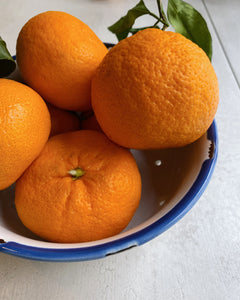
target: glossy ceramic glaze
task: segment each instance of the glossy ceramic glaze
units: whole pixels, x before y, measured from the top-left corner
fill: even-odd
[[[140,151],[134,150],[132,152],[135,157],[139,167],[142,178],[143,186],[141,202],[138,209],[129,225],[122,233],[107,239],[85,243],[68,244],[50,243],[42,240],[26,229],[18,218],[14,204],[14,185],[7,189],[0,192],[0,251],[17,256],[33,259],[49,261],[73,261],[90,260],[105,257],[147,242],[164,232],[186,214],[193,206],[200,197],[208,184],[214,169],[217,158],[218,150],[218,138],[215,120],[205,135],[195,142],[185,147],[173,149]]]

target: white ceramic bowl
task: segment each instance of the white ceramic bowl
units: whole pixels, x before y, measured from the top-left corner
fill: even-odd
[[[121,233],[110,238],[105,239],[92,242],[68,244],[52,243],[44,241],[39,238],[26,229],[18,218],[14,204],[14,185],[4,191],[0,191],[0,251],[17,256],[32,259],[48,261],[73,261],[90,260],[104,257],[144,243],[154,238],[169,228],[187,213],[197,201],[202,194],[210,180],[217,159],[218,147],[218,138],[215,120],[205,135],[195,142],[185,147],[165,150],[132,151],[138,164],[142,178],[143,186],[142,196],[140,204],[132,220],[126,229]]]
[[[215,120],[208,130],[199,140],[185,147],[173,149],[140,151],[134,150],[132,152],[135,157],[141,173],[143,186],[140,204],[132,220],[126,229],[121,233],[110,238],[105,239],[92,242],[68,244],[54,243],[43,241],[24,227],[17,215],[14,203],[14,185],[7,189],[0,192],[0,251],[17,256],[32,259],[48,261],[73,261],[90,260],[104,257],[142,244],[149,241],[160,234],[165,231],[174,224],[188,212],[200,197],[208,184],[214,169],[217,158],[218,150],[218,138]],[[16,80],[22,81],[17,69],[10,77]],[[106,44],[109,48],[113,44]]]

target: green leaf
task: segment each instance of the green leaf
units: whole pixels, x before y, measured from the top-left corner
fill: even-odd
[[[168,19],[174,28],[176,32],[181,34],[195,43],[205,51],[211,61],[212,55],[212,40],[211,35],[208,29],[206,22],[200,13],[189,4],[181,0],[169,0],[168,4],[167,13]]]
[[[108,28],[112,33],[116,34],[117,37],[119,41],[127,37],[134,23],[137,18],[143,15],[149,14],[152,15],[152,14],[147,8],[145,5],[143,0],[140,0],[140,1],[136,6],[129,10],[127,14],[123,17],[118,20],[118,21]]]
[[[6,44],[2,39],[0,36],[0,77],[5,77],[9,75],[13,72],[16,67],[16,63],[15,62],[11,56],[6,46]]]
[[[152,26],[150,26],[138,28],[131,28],[129,32],[132,32],[130,33],[134,34],[142,30],[149,28],[155,28],[160,29],[160,27],[156,25]]]

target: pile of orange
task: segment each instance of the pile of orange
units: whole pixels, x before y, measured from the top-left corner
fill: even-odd
[[[129,149],[146,149],[180,147],[193,142],[202,136],[211,124],[216,113],[219,97],[217,78],[211,63],[203,50],[180,34],[154,29],[146,29],[120,42],[109,51],[90,28],[78,19],[64,12],[49,11],[35,16],[24,25],[18,36],[16,57],[23,83],[7,79],[0,79],[0,123],[2,130],[0,137],[0,189],[6,188],[16,182],[15,201],[18,214],[24,225],[37,235],[49,241],[67,243],[97,240],[118,234],[128,225],[138,207],[141,196],[141,177],[136,162]]]

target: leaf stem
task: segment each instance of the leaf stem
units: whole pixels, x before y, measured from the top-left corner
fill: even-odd
[[[162,2],[161,0],[157,0],[157,4],[160,18],[160,20],[163,25],[162,30],[165,30],[168,26],[169,28],[169,23],[168,23],[166,15],[163,8]]]
[[[159,20],[161,19],[156,15],[153,13],[149,11],[149,15],[150,15],[156,19]]]
[[[157,0],[157,4],[160,18],[161,18],[161,13],[162,15],[161,9],[162,11],[162,5],[161,0]]]
[[[160,21],[161,20],[157,20],[152,27],[156,27],[156,26]]]

